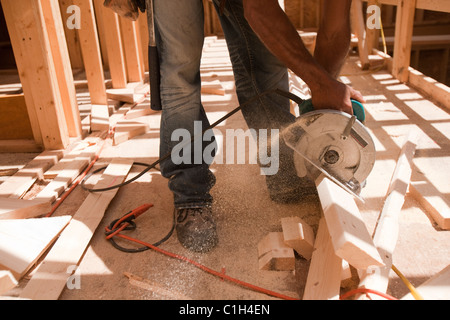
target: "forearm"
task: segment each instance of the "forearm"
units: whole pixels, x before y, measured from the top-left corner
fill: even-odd
[[[351,37],[351,31],[349,14],[350,10],[351,0],[325,0],[323,10],[320,26],[317,36],[314,57],[318,63],[322,65],[334,78],[337,78],[344,63],[348,53]]]
[[[247,21],[255,32],[270,51],[275,55],[291,70],[305,81],[312,91],[319,90],[319,87],[325,83],[332,81],[332,77],[322,65],[317,61],[313,57],[306,48],[297,31],[281,8],[276,0],[244,0],[244,10]]]

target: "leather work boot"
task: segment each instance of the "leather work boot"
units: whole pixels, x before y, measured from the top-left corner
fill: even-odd
[[[191,208],[175,209],[176,226],[177,236],[180,243],[186,248],[195,252],[199,252],[203,253],[209,251],[218,244],[218,238],[216,230],[216,225],[212,216],[212,209],[209,207],[203,207],[201,208]]]

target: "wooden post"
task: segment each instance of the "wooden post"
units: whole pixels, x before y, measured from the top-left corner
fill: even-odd
[[[66,38],[66,41],[70,58],[72,69],[84,69],[83,59],[80,46],[80,42],[76,28],[68,28],[67,23],[68,19],[74,14],[70,9],[68,13],[69,6],[73,5],[72,0],[59,0],[60,7],[61,11],[62,20],[64,24],[64,30]]]
[[[126,18],[119,17],[123,40],[127,71],[128,81],[131,82],[142,82],[144,78],[144,70],[143,55],[141,47],[141,43],[140,39],[139,30],[137,26],[137,22]]]
[[[107,100],[103,67],[98,36],[97,31],[92,0],[73,0],[73,3],[80,7],[81,25],[78,31],[85,69],[91,101],[91,104],[102,105],[107,105]]]
[[[393,61],[392,73],[396,78],[402,82],[407,82],[409,78],[409,70],[411,51],[413,29],[415,8],[416,8],[416,0],[399,0],[397,7],[397,11],[395,29],[395,35]]]
[[[112,10],[103,6],[102,7],[98,14],[103,16],[103,21],[104,29],[108,31],[104,34],[105,38],[106,46],[108,52],[109,68],[111,76],[113,88],[125,88],[127,83],[127,78],[125,64],[125,60],[123,48],[118,15]],[[103,2],[103,0],[94,0],[97,1]]]
[[[368,46],[367,47],[366,30],[363,16],[362,7],[362,0],[355,0],[352,2],[351,9],[352,25],[358,39],[358,48],[361,65],[361,68],[364,70],[368,69],[370,66]]]
[[[48,36],[40,1],[26,0],[20,2],[12,0],[1,0],[2,5],[22,85],[35,141],[39,144],[43,144],[46,149],[63,149],[69,144],[69,135],[62,105],[62,101],[57,78]]]
[[[42,8],[50,43],[51,50],[55,67],[58,87],[61,95],[65,118],[67,124],[69,137],[80,137],[82,134],[81,120],[77,101],[71,65],[64,32],[64,27],[61,16],[59,4],[57,0],[41,0]]]
[[[149,37],[148,24],[147,14],[145,13],[140,12],[138,22],[139,26],[139,30],[143,60],[144,66],[144,70],[148,72],[149,71],[148,54]],[[206,8],[205,10],[205,15],[206,13]],[[206,20],[206,15],[205,18]]]

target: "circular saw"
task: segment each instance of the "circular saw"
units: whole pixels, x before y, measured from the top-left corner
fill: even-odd
[[[329,179],[333,181],[353,195],[361,200],[360,193],[366,179],[372,170],[375,162],[375,147],[372,137],[363,124],[365,118],[364,107],[358,102],[352,100],[353,110],[353,115],[339,111],[328,109],[314,110],[310,100],[305,100],[299,107],[301,113],[294,123],[283,130],[282,135],[287,145],[294,150],[294,161],[297,173],[301,177],[308,176],[314,180],[321,173],[325,174]]]

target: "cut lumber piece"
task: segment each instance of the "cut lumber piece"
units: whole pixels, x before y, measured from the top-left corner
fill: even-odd
[[[156,113],[157,111],[151,109],[150,107],[150,103],[146,104],[140,104],[130,109],[125,115],[125,119],[129,120]]]
[[[391,180],[384,204],[376,226],[373,238],[373,242],[381,256],[385,266],[379,267],[373,267],[363,270],[359,273],[360,281],[359,287],[376,290],[380,292],[386,293],[388,287],[389,277],[389,273],[392,266],[392,256],[397,242],[399,231],[399,223],[398,218],[404,203],[404,198],[409,187],[412,172],[413,160],[417,144],[417,131],[413,129],[406,137],[395,168]],[[367,294],[373,299],[377,299],[382,297],[373,294]],[[360,297],[366,297],[364,294]]]
[[[221,80],[216,79],[215,80],[203,81],[202,80],[201,87],[201,92],[206,94],[225,95],[225,90],[220,81]]]
[[[52,203],[60,196],[82,172],[89,164],[91,162],[87,159],[80,159],[76,158],[67,165],[65,169],[60,172],[47,186],[36,195],[35,199],[43,200]]]
[[[43,261],[36,270],[34,274],[22,292],[20,297],[24,298],[44,300],[57,300],[65,286],[70,275],[67,270],[71,267],[78,265],[97,227],[102,219],[107,208],[119,189],[115,188],[105,192],[100,192],[90,193],[83,203],[74,215],[71,221],[61,234],[58,240],[53,246]],[[105,170],[95,188],[102,188],[123,182],[132,166],[133,160],[114,158]]]
[[[33,139],[33,133],[25,102],[25,98],[23,94],[9,94],[7,95],[0,95],[0,111],[2,116],[0,118],[0,139],[3,140],[32,139]]]
[[[314,247],[314,232],[312,228],[304,221],[298,217],[287,217],[281,219],[283,234],[284,243],[295,250],[301,256],[308,260],[311,258]]]
[[[10,177],[0,185],[0,197],[21,198],[29,189],[37,179],[44,179],[44,173],[60,159],[63,157],[65,150],[55,150],[53,151],[49,150],[41,153],[21,169],[12,176]]]
[[[23,219],[35,217],[46,214],[51,211],[51,206],[50,202],[45,200],[39,199],[27,200],[11,198],[0,198],[0,219]]]
[[[417,292],[422,296],[424,300],[450,300],[450,264],[442,270],[416,288]],[[415,299],[411,292],[401,298],[401,300],[410,300]]]
[[[311,261],[306,282],[303,300],[324,300],[339,299],[340,291],[340,285],[342,277],[342,259],[336,255],[331,239],[325,219],[321,218],[315,242],[315,249],[312,255]]]
[[[109,99],[120,101],[133,104],[142,100],[149,89],[148,84],[144,84],[141,82],[132,82],[127,84],[126,88],[122,88],[108,89],[107,91],[107,95]]]
[[[150,130],[148,123],[138,122],[140,121],[126,120],[122,120],[117,123],[115,129],[113,140],[113,145],[117,145],[130,139],[136,136],[142,135]]]
[[[71,216],[62,216],[58,217],[41,218],[27,219],[0,220],[0,269],[9,269],[18,280],[31,268],[44,252],[54,241],[58,235],[70,221]]]
[[[382,260],[375,246],[352,195],[321,174],[316,181],[316,185],[324,215],[336,254],[357,269],[366,269],[372,266],[384,266]]]
[[[269,232],[258,244],[259,269],[264,270],[268,270],[289,271],[295,269],[295,257],[293,249],[285,244],[283,238],[283,232]]]
[[[0,295],[12,289],[17,286],[18,283],[11,272],[12,271],[6,270],[0,270]]]
[[[109,109],[108,105],[105,105],[93,104],[91,108],[91,120],[90,125],[91,131],[108,131],[110,128],[109,113]]]
[[[132,274],[128,272],[124,272],[124,274],[129,280],[130,284],[149,291],[169,299],[182,300],[192,300],[192,299],[183,294],[172,289],[168,289],[148,279],[143,278]]]

